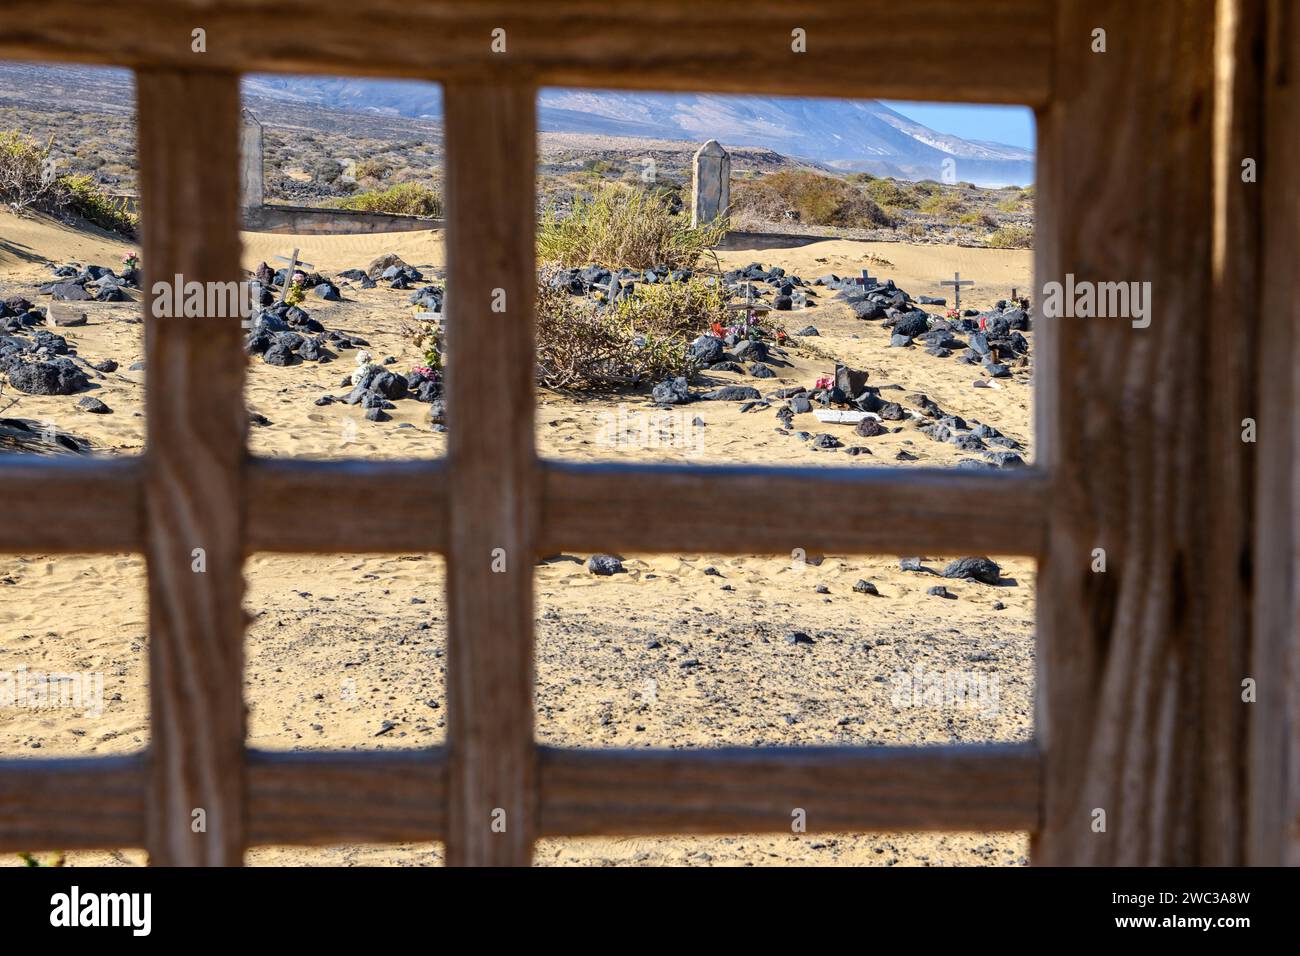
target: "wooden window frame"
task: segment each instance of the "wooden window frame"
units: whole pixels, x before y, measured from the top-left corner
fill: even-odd
[[[792,807],[805,808],[810,830],[1030,830],[1035,863],[1251,863],[1295,859],[1297,755],[1295,674],[1297,402],[1296,185],[1265,165],[1253,189],[1237,183],[1240,156],[1295,156],[1297,20],[1280,0],[1061,0],[794,0],[784,3],[660,1],[617,8],[590,0],[488,2],[315,0],[286,32],[284,2],[125,0],[106,21],[97,0],[9,0],[0,12],[0,59],[116,64],[136,70],[145,270],[149,275],[220,281],[239,277],[239,75],[267,71],[402,76],[445,84],[448,280],[458,299],[451,335],[450,409],[475,408],[477,428],[452,428],[446,461],[399,462],[267,460],[248,456],[242,391],[245,364],[239,327],[147,317],[147,447],[139,459],[0,459],[0,485],[28,505],[0,527],[0,552],[144,553],[149,567],[151,738],[147,751],[122,757],[0,761],[0,850],[146,847],[153,864],[238,865],[250,845],[445,841],[449,864],[529,864],[536,838],[602,834],[788,832]],[[1101,320],[1042,321],[1038,348],[1037,464],[1016,472],[567,465],[538,459],[533,434],[535,95],[546,85],[1029,104],[1039,117],[1037,276],[1153,281],[1158,303],[1150,329]],[[533,734],[533,557],[561,550],[786,552],[798,546],[848,553],[1009,553],[1038,559],[1038,697],[1035,741],[1006,745],[621,751],[539,747]],[[339,552],[439,551],[448,557],[448,744],[414,752],[267,753],[244,746],[242,563],[251,552]],[[724,529],[706,519],[722,487],[753,502],[764,523]],[[1214,312],[1227,307],[1257,335],[1211,351]],[[1252,414],[1269,440],[1243,446],[1236,422]],[[1239,705],[1241,677],[1260,680],[1257,710]],[[308,515],[295,502],[328,493],[332,508]],[[506,574],[490,573],[490,552],[501,546],[511,558]],[[207,573],[190,573],[191,548],[207,549]],[[492,401],[472,373],[494,367]],[[508,316],[489,311],[497,288],[507,290]],[[806,30],[809,53],[791,52],[793,28]],[[1107,549],[1107,573],[1090,572],[1095,547]],[[1108,832],[1093,832],[1092,809],[1107,809]],[[506,29],[507,53],[491,52],[493,29]],[[207,832],[191,832],[191,810],[206,810]],[[1091,52],[1093,29],[1107,30],[1107,52]],[[191,52],[193,29],[206,30],[206,53]]]

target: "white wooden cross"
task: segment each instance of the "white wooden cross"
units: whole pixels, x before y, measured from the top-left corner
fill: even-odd
[[[754,291],[751,283],[747,281],[744,285],[745,294],[745,298],[744,302],[730,304],[726,307],[730,310],[741,310],[745,311],[747,315],[752,314],[765,313],[770,311],[770,307],[763,303],[756,300],[754,295]]]
[[[945,280],[940,282],[939,285],[952,286],[954,289],[954,309],[959,312],[961,308],[960,299],[960,289],[964,286],[975,285],[974,280],[961,280],[959,272],[954,272],[954,280]]]
[[[294,247],[291,257],[277,256],[273,257],[277,260],[289,263],[284,283],[283,283],[279,301],[284,302],[292,280],[293,275],[299,266],[310,269],[315,267],[312,263],[302,262],[298,261],[299,249]]]
[[[871,276],[868,268],[861,270],[861,277],[852,280],[853,283],[862,287],[874,286],[879,284],[878,279]]]

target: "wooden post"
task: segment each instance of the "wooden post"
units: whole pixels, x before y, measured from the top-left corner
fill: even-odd
[[[1251,707],[1249,788],[1250,799],[1246,857],[1251,865],[1300,865],[1300,440],[1300,372],[1300,289],[1295,276],[1295,251],[1300,245],[1300,186],[1284,158],[1300,148],[1295,118],[1300,111],[1300,13],[1290,4],[1270,2],[1262,34],[1270,40],[1261,91],[1265,127],[1258,163],[1262,233],[1260,324],[1256,342],[1258,369],[1257,444],[1244,447],[1255,456],[1256,534],[1251,564],[1256,575],[1250,671],[1257,683],[1258,701]]]
[[[445,87],[448,210],[448,287],[455,290],[458,319],[448,327],[450,547],[448,555],[448,743],[450,760],[447,860],[450,865],[529,865],[536,822],[536,779],[533,731],[533,579],[539,487],[534,447],[535,353],[533,308],[536,284],[534,258],[535,90],[529,86],[452,83]]]
[[[245,363],[239,318],[159,318],[146,316],[147,388],[146,392],[145,543],[149,582],[150,752],[151,765],[146,848],[156,865],[241,865],[245,841],[243,664],[242,479],[246,417],[242,393]],[[149,288],[178,274],[187,282],[240,280],[239,81],[235,74],[145,70],[138,73],[139,146],[143,201],[143,261]]]
[[[1058,7],[1057,99],[1039,115],[1039,209],[1036,281],[1140,281],[1152,283],[1150,327],[1136,329],[1128,319],[1041,318],[1038,363],[1040,460],[1051,476],[1051,539],[1039,573],[1038,731],[1045,758],[1043,822],[1033,846],[1033,861],[1046,865],[1193,864],[1203,860],[1202,769],[1221,755],[1206,753],[1200,662],[1212,640],[1204,625],[1214,591],[1224,585],[1207,574],[1208,523],[1202,481],[1216,482],[1221,463],[1207,457],[1199,429],[1182,427],[1190,409],[1209,402],[1201,364],[1214,333],[1210,326],[1211,180],[1212,30],[1212,0],[1167,4],[1068,1]],[[1106,30],[1106,53],[1092,53],[1090,38],[1098,28]],[[1073,383],[1089,383],[1084,402]]]

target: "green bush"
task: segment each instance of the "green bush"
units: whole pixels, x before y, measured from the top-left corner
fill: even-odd
[[[357,193],[338,202],[338,207],[350,210],[436,218],[441,216],[443,209],[439,193],[434,188],[418,183],[408,182],[394,185],[386,189]]]
[[[102,186],[89,174],[74,174],[57,177],[61,194],[60,202],[73,213],[102,228],[125,235],[134,235],[139,225],[138,215],[130,211],[126,201],[108,194]]]
[[[546,210],[538,229],[537,241],[538,257],[542,263],[571,267],[597,262],[610,268],[624,267],[642,269],[663,265],[672,268],[692,268],[703,254],[721,241],[727,230],[726,219],[692,228],[686,216],[673,214],[671,197],[647,192],[627,184],[611,183],[600,186],[592,197],[576,197],[568,217],[560,217],[553,208]]]

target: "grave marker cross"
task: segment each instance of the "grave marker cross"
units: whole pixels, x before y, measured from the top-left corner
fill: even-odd
[[[954,287],[954,308],[959,314],[961,309],[960,294],[960,287],[974,285],[974,280],[961,280],[959,272],[954,272],[954,280],[943,280],[939,284]]]
[[[752,283],[746,281],[744,285],[745,293],[745,302],[730,304],[726,307],[730,310],[744,310],[747,316],[757,317],[758,313],[766,313],[771,309],[763,303],[755,299]]]
[[[280,297],[281,302],[285,301],[286,296],[292,280],[293,275],[299,265],[300,266],[307,268],[315,268],[313,264],[299,261],[298,257],[300,249],[294,248],[290,257],[278,256],[273,257],[277,260],[289,263],[284,283],[283,282]]]

